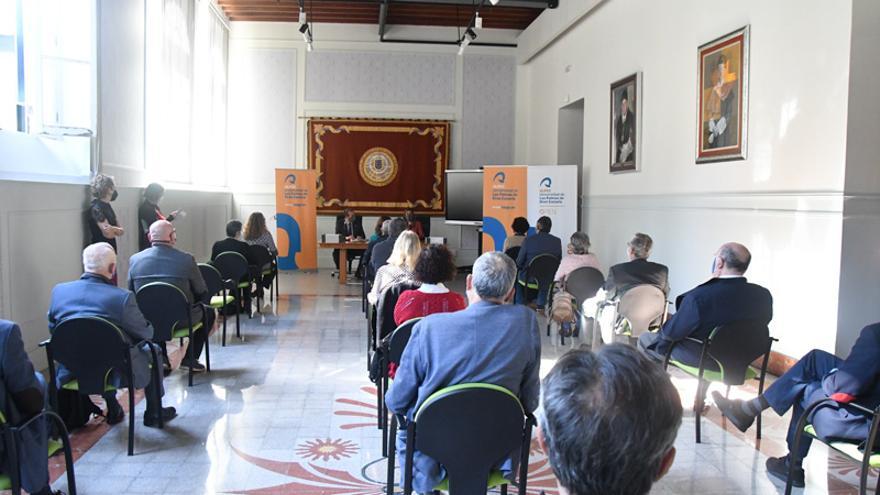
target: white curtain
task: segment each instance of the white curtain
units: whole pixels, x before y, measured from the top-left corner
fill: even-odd
[[[195,184],[218,186],[226,185],[226,131],[227,95],[228,29],[211,6],[209,0],[200,0],[196,22],[196,35],[192,163],[192,179]]]

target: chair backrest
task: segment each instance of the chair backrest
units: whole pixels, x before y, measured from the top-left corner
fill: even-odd
[[[128,365],[130,345],[126,336],[117,326],[107,320],[97,317],[78,317],[65,320],[58,324],[52,332],[49,348],[53,360],[63,364],[79,382],[79,392],[85,394],[103,394],[107,374],[112,368],[124,373]]]
[[[486,493],[488,480],[492,467],[523,444],[523,437],[526,427],[525,413],[517,397],[505,388],[495,385],[476,383],[467,383],[444,388],[428,397],[419,408],[415,416],[415,449],[434,459],[446,468],[448,473],[450,494],[465,494]]]
[[[209,264],[199,262],[198,267],[208,289],[208,295],[215,295],[221,292],[223,285],[222,275],[217,268]]]
[[[575,298],[576,302],[576,307],[580,308],[584,301],[596,295],[598,291],[604,284],[604,277],[600,271],[592,267],[580,267],[570,272],[565,279],[565,290]]]
[[[396,328],[391,335],[389,345],[388,361],[392,363],[400,363],[402,355],[409,340],[414,326],[423,318],[419,317],[405,321]]]
[[[618,305],[618,315],[629,322],[631,329],[631,337],[637,338],[643,333],[649,330],[651,324],[663,315],[666,309],[666,299],[664,293],[656,286],[644,284],[629,288],[621,298]]]
[[[152,325],[154,330],[154,341],[158,342],[171,340],[172,333],[175,327],[188,327],[192,325],[190,309],[191,305],[186,296],[177,286],[163,282],[152,282],[141,287],[136,293],[137,304],[143,314]]]
[[[251,258],[256,266],[261,267],[271,263],[274,258],[270,252],[267,247],[260,245],[254,244],[249,246],[249,251]]]
[[[230,280],[234,282],[240,281],[247,275],[249,267],[247,259],[239,253],[231,251],[227,251],[221,253],[214,259],[212,263],[220,272],[224,280]]]
[[[771,343],[768,326],[764,323],[749,321],[739,321],[717,327],[710,336],[708,352],[710,356],[716,360],[722,369],[725,385],[742,385],[745,380],[747,370],[750,364],[770,350]]]
[[[536,256],[531,260],[526,268],[526,280],[528,283],[537,282],[539,290],[545,290],[549,288],[553,281],[556,272],[560,263],[560,259],[553,255],[549,254],[541,254]]]
[[[393,315],[395,307],[400,296],[404,291],[408,290],[417,289],[419,285],[409,282],[402,282],[386,288],[380,295],[376,308],[377,335],[379,340],[384,338],[395,330],[396,326]]]
[[[517,261],[516,260],[521,249],[521,246],[513,246],[504,251],[505,255],[506,255],[515,261]]]

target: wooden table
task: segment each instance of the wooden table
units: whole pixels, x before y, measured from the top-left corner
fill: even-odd
[[[323,249],[339,249],[339,284],[342,285],[346,284],[347,280],[347,272],[348,250],[367,250],[368,242],[364,240],[362,241],[358,241],[335,243],[319,243],[319,247]]]

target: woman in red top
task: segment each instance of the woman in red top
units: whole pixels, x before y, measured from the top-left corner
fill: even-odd
[[[464,309],[467,304],[463,296],[448,289],[442,284],[453,279],[456,272],[456,267],[451,253],[444,245],[429,245],[422,251],[417,260],[414,272],[414,278],[422,284],[419,289],[406,291],[401,294],[395,307],[394,314],[395,323],[398,325],[412,318],[422,317],[435,313],[452,312]]]

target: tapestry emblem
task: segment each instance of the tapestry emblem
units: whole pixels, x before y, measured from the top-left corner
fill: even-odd
[[[363,180],[372,186],[377,187],[384,187],[394,180],[398,171],[398,161],[394,154],[386,148],[380,147],[376,147],[368,150],[362,155],[359,165],[359,171]]]

